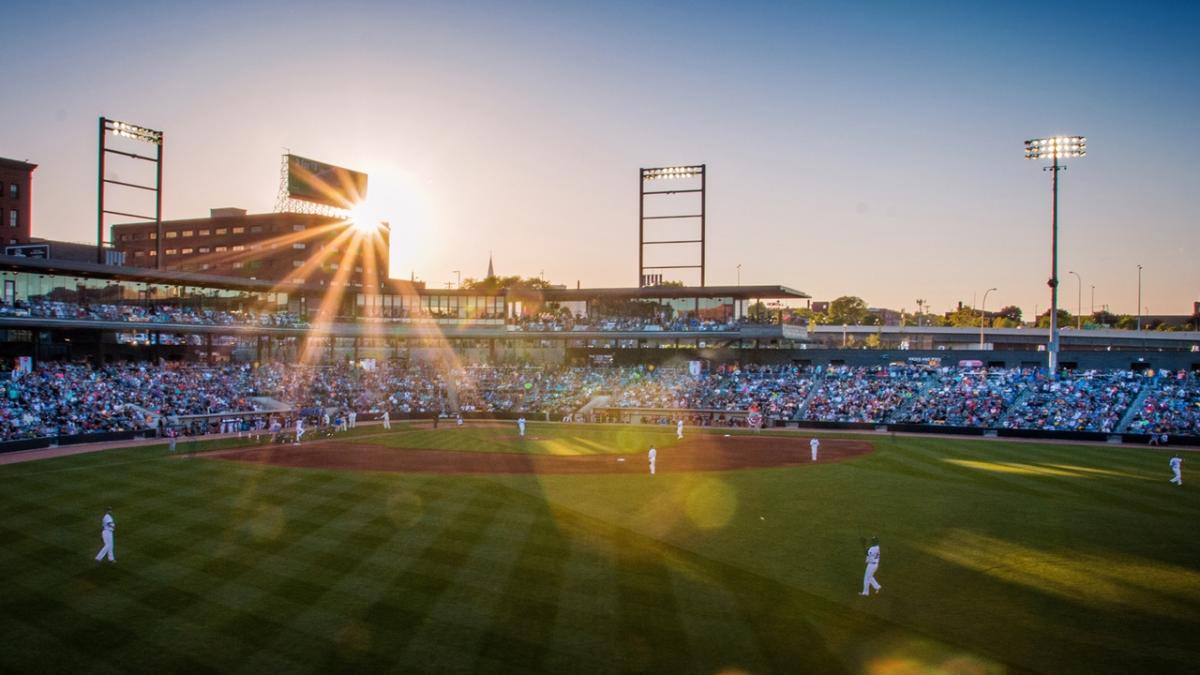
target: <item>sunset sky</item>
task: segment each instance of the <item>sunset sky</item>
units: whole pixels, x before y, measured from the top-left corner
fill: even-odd
[[[168,218],[205,216],[210,207],[237,206],[261,213],[274,207],[283,150],[369,172],[371,201],[393,226],[393,275],[425,279],[432,285],[483,274],[492,250],[498,273],[544,277],[574,286],[633,286],[637,280],[637,168],[701,162],[709,166],[709,284],[734,284],[740,262],[742,284],[786,284],[822,299],[859,294],[869,305],[914,310],[920,297],[939,313],[995,287],[987,306],[1018,304],[1029,314],[1048,305],[1050,177],[1021,154],[1027,137],[1086,134],[1090,152],[1061,175],[1061,303],[1074,312],[1079,272],[1086,312],[1094,284],[1096,305],[1135,313],[1137,264],[1144,264],[1143,304],[1154,314],[1187,314],[1200,295],[1200,168],[1200,5],[1193,3],[977,3],[973,2],[757,3],[30,2],[18,0],[5,6],[4,101],[0,156],[39,163],[34,182],[34,235],[48,238],[95,241],[96,121],[101,114],[165,131],[164,209]]]

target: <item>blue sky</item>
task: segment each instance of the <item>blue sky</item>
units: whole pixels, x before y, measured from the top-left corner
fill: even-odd
[[[13,3],[7,7],[5,124],[0,125],[0,155],[36,162],[34,234],[74,240],[94,239],[96,118],[102,114],[166,131],[165,204],[167,217],[195,217],[215,206],[272,209],[282,149],[369,171],[372,199],[395,227],[393,273],[438,283],[483,273],[491,250],[499,272],[535,275],[588,287],[636,283],[637,168],[704,161],[709,167],[709,284],[734,283],[739,262],[742,283],[783,283],[824,299],[854,293],[875,306],[914,309],[918,297],[940,312],[996,286],[988,305],[1020,304],[1028,314],[1048,305],[1049,176],[1021,157],[1023,139],[1063,133],[1088,135],[1090,153],[1062,174],[1060,271],[1064,305],[1075,308],[1077,270],[1084,279],[1084,310],[1096,285],[1096,303],[1120,312],[1136,311],[1136,264],[1145,264],[1143,302],[1151,313],[1186,313],[1200,296],[1196,202],[1200,66],[1200,9],[1193,3],[395,3]]]

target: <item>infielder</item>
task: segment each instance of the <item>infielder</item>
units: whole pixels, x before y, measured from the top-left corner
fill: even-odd
[[[875,574],[879,565],[880,559],[880,549],[878,537],[873,537],[870,546],[866,548],[866,570],[864,576],[862,596],[869,596],[872,587],[877,593],[881,591],[881,586],[875,579]],[[863,544],[867,544],[864,539]]]
[[[525,432],[526,422],[525,418],[522,415],[517,421],[519,429],[519,435],[524,438]]]
[[[814,462],[818,461],[818,452],[820,444],[819,439],[815,438],[810,440],[811,456],[811,461]]]
[[[352,410],[348,413],[349,421],[349,428],[352,429],[356,428],[357,418],[357,411]]]
[[[169,451],[173,453],[176,451],[177,442],[177,438],[178,434],[174,429],[168,429],[167,433],[169,441]]]
[[[297,417],[295,424],[295,437],[294,444],[299,444],[305,432],[303,424],[303,418]]]
[[[656,449],[652,446],[649,450],[648,454],[649,466],[649,471],[650,475],[655,475],[656,471],[656,459],[657,453]]]
[[[682,419],[677,420],[677,439],[683,439],[683,433],[684,423]]]
[[[391,429],[389,410],[385,409],[382,416],[383,422],[383,427],[386,431]]]
[[[1177,454],[1168,461],[1175,476],[1169,482],[1182,486],[1181,469],[1182,460]]]
[[[102,530],[101,534],[103,546],[94,558],[97,562],[102,561],[107,555],[107,561],[115,563],[114,550],[114,538],[115,522],[111,514],[112,508],[108,507],[102,519]]]

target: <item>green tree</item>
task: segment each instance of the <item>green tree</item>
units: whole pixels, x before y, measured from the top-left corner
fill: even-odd
[[[882,346],[881,336],[877,333],[873,333],[865,338],[865,346],[871,349],[878,349]]]
[[[1018,325],[1022,322],[1022,311],[1019,307],[1012,305],[1001,308],[996,314],[996,318],[1003,318],[1011,321]]]
[[[769,315],[768,309],[763,302],[759,301],[752,304],[747,308],[747,315],[750,320],[755,321],[764,321]]]
[[[479,280],[468,278],[464,280],[460,286],[464,289],[478,291],[482,293],[492,293],[507,289],[529,289],[533,290],[550,288],[554,285],[550,282],[536,277],[523,278],[518,275],[511,276],[494,276]]]
[[[1119,317],[1116,322],[1116,326],[1118,329],[1133,330],[1137,328],[1137,320],[1135,316],[1126,314]]]
[[[855,296],[843,296],[831,301],[827,314],[829,323],[837,325],[843,324],[850,325],[860,325],[867,314],[867,306],[864,300]]]
[[[1075,323],[1074,317],[1067,311],[1063,309],[1059,309],[1057,314],[1058,318],[1058,325],[1060,329],[1064,327],[1074,327]],[[1037,322],[1037,327],[1042,328],[1049,328],[1050,314],[1048,311],[1038,317]]]

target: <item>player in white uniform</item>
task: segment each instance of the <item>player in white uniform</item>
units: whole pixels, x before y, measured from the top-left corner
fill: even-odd
[[[526,421],[522,415],[517,421],[519,429],[519,433],[521,437],[525,437],[525,433]]]
[[[1182,459],[1178,455],[1174,455],[1169,461],[1170,466],[1175,476],[1169,481],[1180,486],[1182,485],[1181,470]]]
[[[297,418],[295,424],[295,437],[294,444],[299,444],[305,432],[302,418]]]
[[[818,461],[818,452],[820,444],[819,440],[816,438],[810,439],[811,457],[811,461],[815,462]]]
[[[348,413],[349,421],[349,428],[352,429],[356,428],[357,418],[357,412],[352,410]]]
[[[870,589],[874,589],[877,593],[881,591],[881,586],[875,579],[875,574],[879,565],[880,559],[880,549],[878,537],[874,537],[871,541],[871,545],[866,549],[866,570],[864,576],[862,596],[870,596]]]
[[[683,439],[683,431],[684,423],[682,419],[677,420],[677,439]]]
[[[106,511],[102,519],[102,535],[103,546],[94,558],[98,562],[102,560],[107,556],[108,562],[115,562],[114,551],[114,538],[115,522],[111,514],[112,510],[110,506]]]
[[[649,466],[649,471],[650,475],[654,475],[656,472],[656,459],[657,453],[656,449],[652,446],[649,450],[648,454]]]
[[[382,416],[383,424],[383,428],[386,430],[390,430],[391,428],[389,411],[385,409]]]

